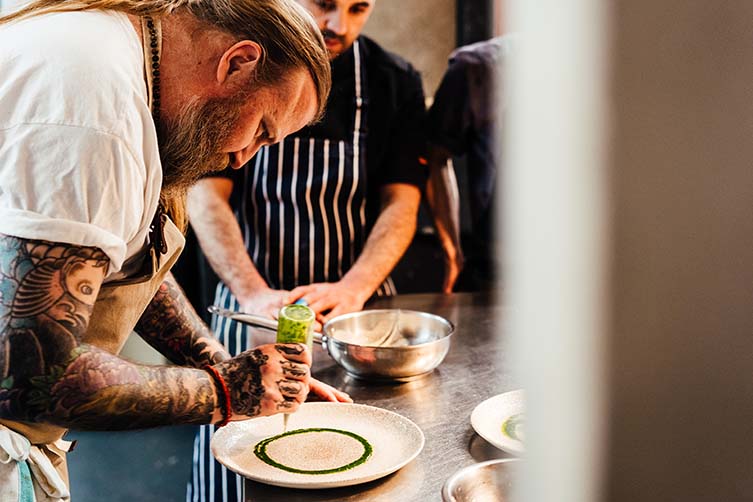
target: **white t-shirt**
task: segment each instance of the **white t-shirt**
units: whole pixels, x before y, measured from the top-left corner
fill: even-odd
[[[114,12],[92,11],[43,15],[0,26],[0,233],[26,239],[35,239],[100,248],[111,260],[108,277],[120,270],[124,261],[143,250],[158,202],[162,178],[155,126],[148,107],[141,42],[126,15]]]

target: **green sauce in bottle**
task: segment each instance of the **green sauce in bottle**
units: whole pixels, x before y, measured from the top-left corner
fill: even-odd
[[[315,317],[314,311],[307,306],[298,304],[293,304],[282,307],[279,312],[278,319],[277,337],[276,340],[279,343],[299,343],[307,345],[310,351],[312,349],[313,341],[313,324]]]

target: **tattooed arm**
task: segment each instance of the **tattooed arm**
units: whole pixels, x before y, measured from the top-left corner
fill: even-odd
[[[211,332],[192,307],[172,275],[169,273],[135,327],[136,332],[146,341],[175,364],[200,368],[207,364],[214,364],[230,358],[229,354],[213,336]]]
[[[154,367],[134,364],[82,341],[109,262],[106,256],[98,249],[22,239],[0,235],[0,418],[33,422],[46,422],[60,426],[81,429],[116,430],[172,424],[217,422],[220,418],[215,384],[204,370],[180,367]],[[238,418],[294,410],[307,395],[309,354],[298,345],[266,345],[215,366],[226,379],[230,390],[232,407]]]

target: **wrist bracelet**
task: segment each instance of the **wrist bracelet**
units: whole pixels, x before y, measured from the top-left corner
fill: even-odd
[[[215,367],[208,365],[202,368],[209,373],[216,384],[217,391],[221,394],[218,398],[219,406],[223,417],[222,421],[217,424],[218,428],[227,424],[232,416],[232,410],[229,390],[225,381]]]

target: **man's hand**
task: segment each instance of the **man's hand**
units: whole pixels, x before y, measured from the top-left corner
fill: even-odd
[[[361,310],[371,294],[345,285],[343,281],[332,283],[315,283],[304,286],[300,286],[292,290],[287,298],[285,303],[293,303],[301,299],[305,300],[307,304],[317,315],[317,321],[323,324],[333,317],[347,313]]]
[[[309,392],[311,355],[304,344],[267,344],[242,353],[235,357],[214,366],[226,382],[230,395],[232,410],[232,420],[242,420],[255,417],[272,415],[281,412],[290,413],[295,411],[305,400]]]
[[[413,239],[416,226],[416,217],[420,200],[420,191],[416,186],[402,183],[391,183],[381,187],[380,196],[382,209],[356,262],[338,282],[328,283],[315,283],[293,289],[287,299],[288,304],[303,298],[317,314],[317,321],[324,323],[338,315],[361,310],[365,303],[389,275]]]
[[[325,401],[340,402],[352,403],[353,401],[348,394],[337,389],[312,377],[310,380],[310,393]]]
[[[249,297],[240,302],[241,311],[248,313],[269,317],[273,319],[277,319],[280,308],[287,304],[286,300],[291,292],[284,290],[274,290],[268,287],[256,291]]]

